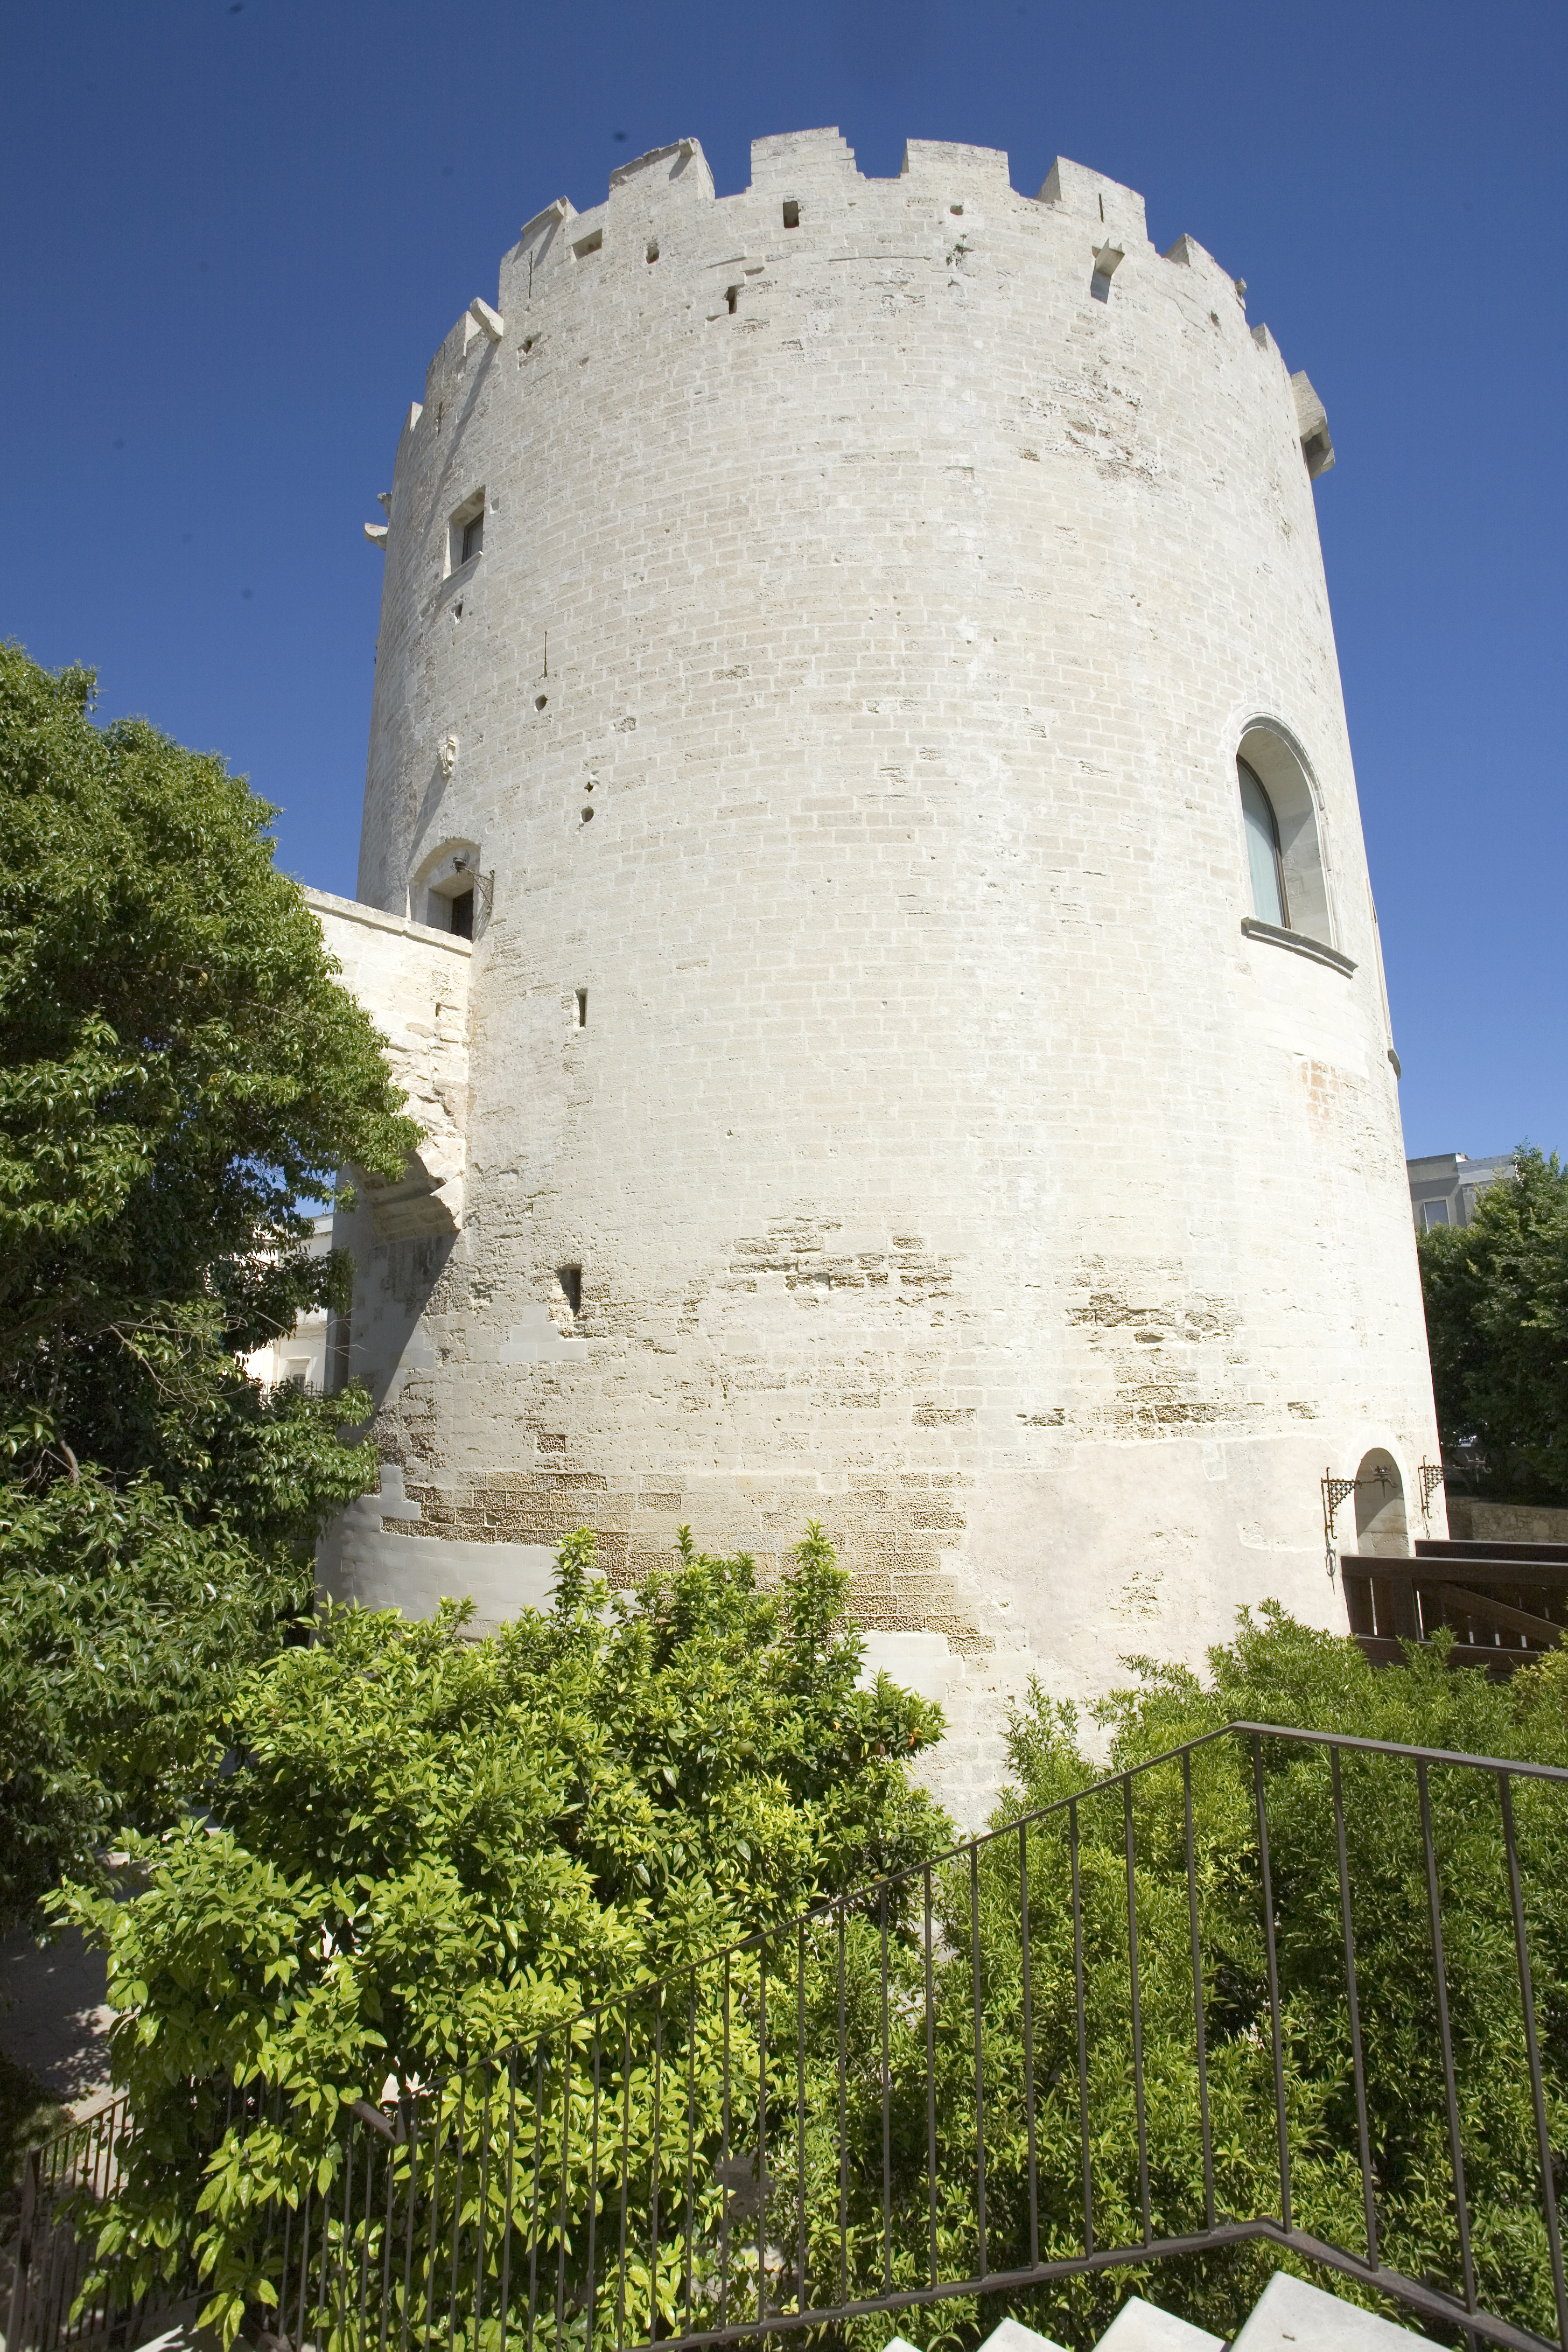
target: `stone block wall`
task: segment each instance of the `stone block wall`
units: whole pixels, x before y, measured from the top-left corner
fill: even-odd
[[[1324,1575],[1320,1481],[1381,1448],[1412,1489],[1436,1442],[1372,902],[1313,503],[1328,429],[1313,396],[1310,458],[1289,367],[1224,268],[1189,236],[1157,252],[1136,193],[1065,160],[1031,199],[990,150],[912,142],[899,178],[867,180],[836,131],[758,141],[748,190],[719,199],[695,141],[628,163],[593,211],[547,205],[438,350],[395,447],[359,891],[396,925],[460,856],[494,881],[468,969],[462,1208],[437,1233],[344,1232],[362,1255],[354,1365],[374,1381],[389,1507],[355,1518],[323,1569],[365,1596],[425,1602],[435,1561],[503,1610],[565,1527],[589,1520],[617,1578],[667,1554],[677,1527],[774,1559],[816,1517],[841,1544],[876,1656],[948,1693],[945,1788],[972,1816],[996,1776],[1003,1705],[1034,1674],[1061,1696],[1103,1691],[1134,1650],[1195,1659],[1264,1595],[1337,1624],[1342,1603]],[[1293,779],[1292,871],[1312,877],[1310,936],[1255,923],[1236,765],[1245,738]],[[483,549],[462,560],[463,529],[483,509]],[[1354,495],[1347,463],[1320,494]]]

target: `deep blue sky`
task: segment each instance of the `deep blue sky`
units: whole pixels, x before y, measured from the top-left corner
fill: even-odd
[[[399,0],[10,0],[0,21],[4,450],[0,625],[46,662],[96,665],[102,716],[139,710],[186,742],[218,749],[280,808],[280,860],[304,879],[353,894],[381,563],[362,539],[429,353],[475,292],[494,298],[498,260],[522,222],[559,193],[593,205],[616,163],[681,135],[700,137],[722,194],[744,185],[754,134],[836,123],[870,174],[896,174],[907,135],[1006,148],[1016,186],[1033,194],[1058,151],[1142,189],[1159,246],[1188,230],[1248,284],[1248,307],[1324,395],[1340,462],[1316,491],[1400,1052],[1407,1150],[1493,1152],[1521,1139],[1568,1147],[1562,946],[1568,823],[1563,788],[1564,381],[1568,362],[1564,115],[1568,8],[1506,0],[1163,5],[1005,0],[553,6]]]

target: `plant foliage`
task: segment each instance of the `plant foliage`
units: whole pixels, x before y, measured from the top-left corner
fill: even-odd
[[[0,664],[0,1928],[30,1915],[39,1895],[119,1822],[156,1828],[174,1816],[237,1675],[273,1644],[308,1583],[303,1559],[324,1521],[375,1478],[374,1448],[341,1445],[337,1432],[365,1402],[262,1392],[238,1360],[310,1307],[342,1298],[348,1268],[307,1255],[310,1208],[349,1163],[395,1173],[418,1130],[402,1113],[368,1017],[334,978],[314,917],[296,886],[276,871],[266,831],[273,812],[216,757],[188,751],[139,719],[95,725],[91,672],[47,672],[8,644]]]
[[[1480,1194],[1468,1226],[1436,1228],[1419,1236],[1418,1249],[1437,1416],[1444,1452],[1450,1459],[1477,1454],[1488,1491],[1568,1500],[1568,1172],[1558,1158],[1525,1145],[1515,1153],[1513,1179],[1494,1182]]]
[[[119,2069],[151,2126],[100,2242],[126,2292],[195,2261],[225,2330],[251,2321],[336,2340],[452,2318],[460,2352],[543,2325],[583,2352],[792,2306],[803,2292],[818,2308],[1080,2252],[1088,2193],[1097,2245],[1167,2237],[1281,2209],[1257,1771],[1268,1828],[1283,2082],[1296,2225],[1354,2251],[1364,2231],[1331,1766],[1321,1749],[1226,1737],[1100,1794],[1072,1713],[1036,1691],[1011,1727],[1015,1774],[988,1844],[943,1862],[937,1818],[904,1788],[901,1762],[934,1727],[916,1700],[849,1687],[854,1643],[800,1636],[835,1605],[833,1584],[811,1560],[769,1619],[742,1564],[695,1561],[607,1621],[571,1546],[553,1612],[495,1636],[476,1681],[511,1696],[457,1706],[427,1628],[430,1711],[390,1660],[415,1658],[396,1621],[334,1622],[321,1665],[287,1659],[253,1678],[247,1759],[216,1833],[171,1842],[146,1895],[118,1917],[81,1906],[114,1940],[116,1979],[140,2008],[120,2029]],[[1386,2264],[1459,2290],[1425,1846],[1412,1766],[1345,1752],[1341,1769],[1377,2227]],[[1551,2331],[1552,2287],[1495,1779],[1433,1766],[1429,1790],[1456,2084],[1480,2298],[1516,2324]],[[1140,1765],[1237,1719],[1272,1720],[1432,1747],[1568,1763],[1568,1672],[1557,1657],[1500,1687],[1417,1654],[1406,1673],[1373,1675],[1358,1649],[1267,1609],[1196,1675],[1150,1664],[1102,1710],[1116,1765]],[[921,2345],[972,2343],[1008,2309],[1068,2344],[1090,2344],[1131,2287],[1229,2336],[1280,2256],[1256,2242],[902,2312],[897,2325]],[[1568,1821],[1560,1787],[1516,1781],[1511,1793],[1554,2146],[1568,2105]],[[379,1699],[324,1700],[350,1663],[412,1728],[407,1771],[452,1877],[398,1875],[385,1830],[406,1768],[383,1746],[371,1802],[353,1730]],[[518,1838],[505,1895],[470,1830],[477,1789],[512,1780]],[[550,1790],[542,1809],[493,1753],[489,1725],[516,1722]],[[1138,1925],[1141,2077],[1134,2070],[1129,1893]],[[430,2059],[519,2037],[431,2084]],[[825,1861],[813,1868],[785,1815],[800,1807]],[[1200,2083],[1192,1937],[1202,1954],[1204,2070]],[[865,2352],[887,2340],[875,2315],[843,2330]],[[440,1744],[460,1718],[475,1763]],[[260,1727],[286,1691],[289,1735]],[[237,2085],[232,2120],[205,2079]],[[353,1880],[352,1853],[384,1857]]]
[[[110,1997],[126,2008],[112,2035],[114,2065],[143,2128],[143,2152],[113,2210],[103,2250],[144,2282],[194,2232],[227,2325],[258,2288],[244,2240],[256,2200],[299,2189],[331,2156],[346,2103],[380,2100],[384,2084],[425,2084],[460,2059],[506,2044],[817,1898],[931,1853],[949,1833],[943,1815],[908,1779],[908,1760],[941,1735],[940,1710],[886,1681],[858,1689],[863,1645],[842,1614],[847,1580],[814,1527],[776,1593],[759,1591],[751,1559],[699,1557],[687,1538],[678,1567],[614,1598],[594,1572],[593,1537],[584,1530],[562,1547],[553,1604],[474,1641],[457,1604],[426,1622],[358,1610],[324,1612],[312,1647],[285,1651],[245,1678],[232,1712],[238,1768],[208,1780],[205,1813],[149,1851],[148,1891],[122,1906],[80,1893],[71,1909],[109,1945]],[[232,2084],[277,2109],[264,2131],[227,2135],[205,2184],[195,2154],[214,2129],[213,2084]]]

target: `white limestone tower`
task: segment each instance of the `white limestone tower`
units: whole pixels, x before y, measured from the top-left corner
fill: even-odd
[[[817,1517],[840,1544],[876,1660],[949,1705],[944,1792],[972,1814],[995,1771],[1002,1696],[1033,1671],[1062,1696],[1103,1690],[1131,1650],[1195,1658],[1263,1596],[1344,1629],[1325,1562],[1321,1479],[1384,1463],[1377,1539],[1398,1544],[1436,1444],[1385,1000],[1312,499],[1331,454],[1323,412],[1219,266],[1189,237],[1161,256],[1132,191],[1061,161],[1035,201],[1014,193],[1001,152],[911,142],[899,179],[866,180],[836,131],[758,141],[749,191],[720,201],[695,141],[627,164],[588,215],[561,200],[535,218],[435,356],[393,474],[358,904],[319,902],[433,1129],[423,1160],[343,1222],[360,1276],[340,1357],[375,1385],[383,1490],[348,1514],[323,1560],[337,1590],[415,1609],[468,1591],[489,1618],[540,1597],[559,1534],[587,1520],[618,1579],[667,1557],[682,1520],[705,1549],[784,1549]]]

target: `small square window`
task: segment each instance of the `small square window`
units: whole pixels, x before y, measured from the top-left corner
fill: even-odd
[[[1447,1226],[1450,1222],[1448,1204],[1444,1201],[1429,1201],[1423,1204],[1424,1228],[1429,1231],[1438,1226]]]
[[[482,551],[487,493],[481,488],[467,499],[451,514],[448,524],[445,560],[445,576],[449,577]]]

